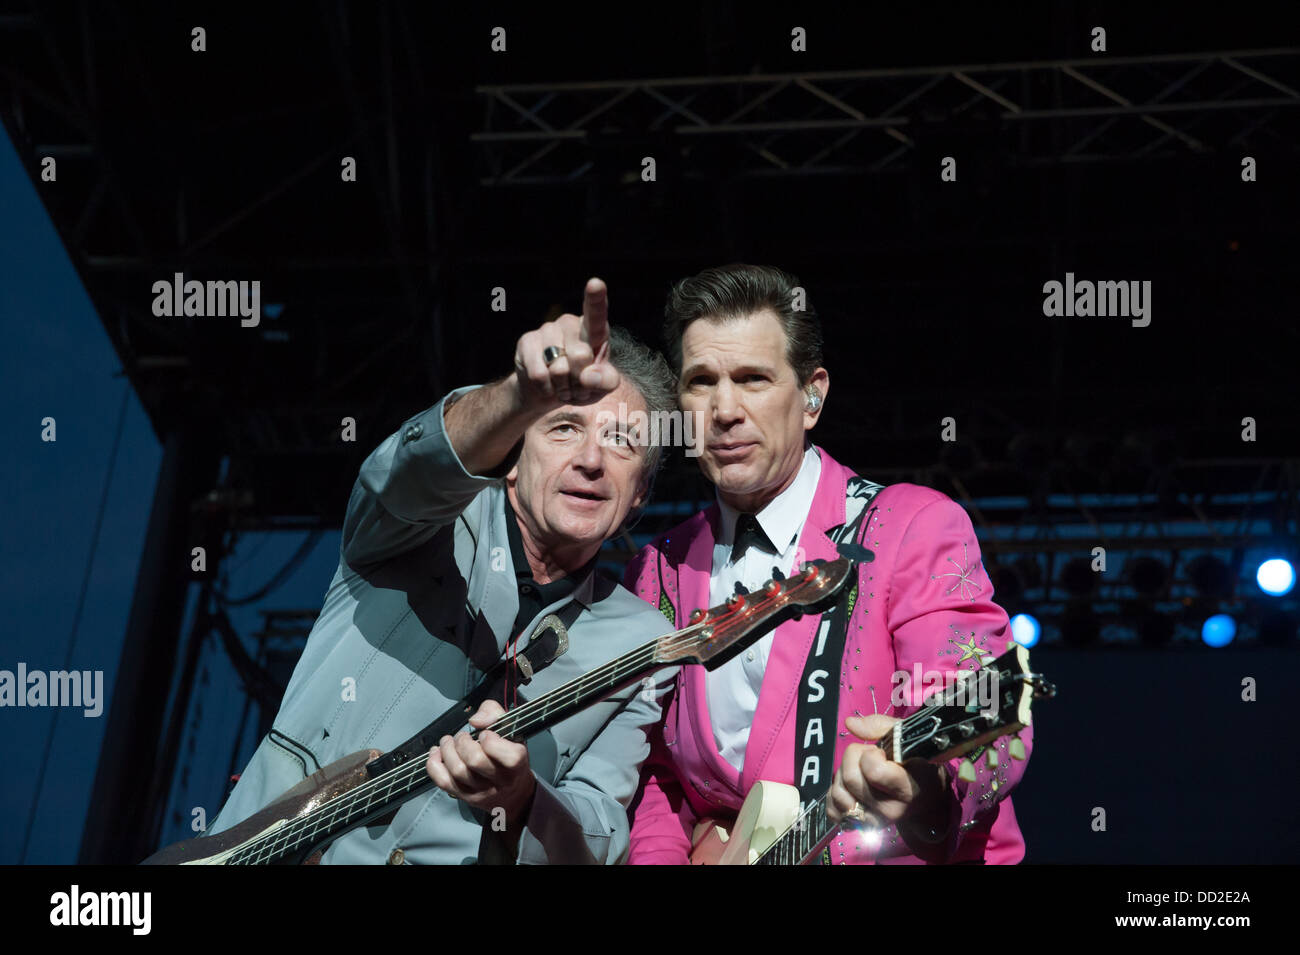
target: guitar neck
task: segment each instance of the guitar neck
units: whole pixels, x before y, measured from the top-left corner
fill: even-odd
[[[408,757],[389,770],[361,784],[274,831],[242,847],[230,858],[230,864],[270,864],[308,855],[312,849],[338,838],[434,786],[427,773],[424,753]],[[506,713],[485,729],[472,729],[469,734],[476,739],[486,729],[520,742],[627,686],[664,665],[660,658],[661,645],[699,630],[698,625],[655,640]]]
[[[829,818],[826,811],[828,792],[804,809],[791,827],[752,864],[759,865],[802,865],[822,849],[823,845],[834,833],[837,827]]]

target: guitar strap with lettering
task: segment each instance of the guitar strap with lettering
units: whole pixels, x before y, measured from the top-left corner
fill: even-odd
[[[857,567],[852,587],[845,589],[833,607],[821,615],[816,635],[800,681],[796,712],[795,779],[803,807],[824,796],[832,781],[838,719],[839,682],[833,674],[841,668],[849,623],[858,593]],[[883,486],[854,475],[846,484],[846,522],[827,531],[827,535],[836,545],[841,555],[862,563],[873,561],[875,555],[862,544],[874,508],[869,505]]]

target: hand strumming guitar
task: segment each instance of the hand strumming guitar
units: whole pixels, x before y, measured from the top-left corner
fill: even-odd
[[[905,836],[910,832],[924,842],[938,842],[944,838],[949,822],[949,781],[945,767],[919,758],[910,759],[901,764],[889,760],[878,746],[853,743],[847,747],[835,776],[827,803],[827,815],[834,823],[851,816],[881,827],[897,822]],[[864,717],[848,717],[846,727],[860,738],[873,744],[888,734],[897,719],[879,713]]]

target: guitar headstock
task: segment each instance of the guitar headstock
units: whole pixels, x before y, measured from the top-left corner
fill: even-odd
[[[832,561],[816,560],[803,565],[799,574],[782,580],[770,580],[762,587],[747,595],[736,595],[725,603],[707,610],[699,609],[692,614],[687,628],[660,638],[656,654],[657,662],[666,665],[700,663],[711,669],[715,669],[786,619],[799,617],[806,613],[822,613],[833,605],[838,594],[852,576],[855,563],[842,557]]]
[[[1041,676],[1029,670],[1027,649],[1018,643],[978,670],[964,672],[953,685],[931,695],[918,710],[896,724],[891,734],[880,742],[891,759],[898,761],[918,757],[934,762],[947,761],[1003,736],[1015,734],[1031,723],[1031,706],[1034,698],[1049,698],[1055,695],[1055,687]],[[1010,748],[1011,758],[1024,759],[1024,743],[1016,738]]]

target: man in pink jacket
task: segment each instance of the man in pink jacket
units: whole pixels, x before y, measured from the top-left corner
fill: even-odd
[[[677,282],[667,302],[665,331],[683,412],[694,415],[700,466],[717,488],[717,501],[642,550],[628,567],[623,583],[682,629],[693,609],[717,605],[735,593],[755,590],[771,577],[790,576],[805,560],[834,559],[846,525],[872,557],[859,563],[856,597],[838,636],[843,656],[827,651],[831,613],[788,622],[713,672],[696,665],[682,667],[656,732],[632,810],[630,864],[687,863],[696,824],[712,817],[727,823],[759,779],[798,786],[802,795],[829,792],[827,815],[835,822],[850,814],[875,826],[874,838],[845,831],[821,857],[835,863],[1017,863],[1025,850],[1009,794],[1023,775],[1033,741],[1030,727],[1020,732],[1020,744],[1001,738],[970,762],[888,761],[874,742],[918,706],[922,689],[899,675],[945,677],[978,667],[1012,646],[1008,615],[996,603],[967,512],[941,492],[914,484],[878,485],[858,477],[808,440],[829,396],[819,322],[796,278],[773,268],[733,264]]]

